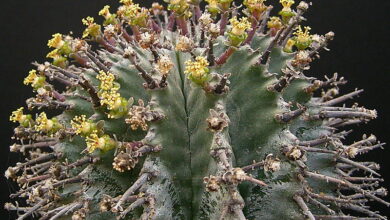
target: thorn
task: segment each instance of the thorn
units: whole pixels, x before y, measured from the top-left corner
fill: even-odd
[[[309,220],[316,220],[315,218],[304,201],[301,196],[300,196],[296,194],[296,196],[295,194],[293,198],[297,203],[298,205],[302,210],[305,216],[308,217]]]
[[[267,22],[269,18],[271,12],[273,8],[273,6],[272,5],[268,6],[266,11],[264,13],[263,11],[262,20],[260,24],[258,29],[258,33],[263,34],[264,34],[266,25],[267,25]]]
[[[272,50],[276,45],[280,38],[282,34],[282,33],[285,29],[281,28],[283,29],[280,29],[265,51],[264,51],[262,55],[257,63],[259,65],[265,65],[268,61]]]
[[[39,142],[28,144],[23,145],[25,144],[17,145],[19,144],[14,144],[11,146],[10,147],[10,151],[12,152],[16,152],[18,151],[23,153],[24,152],[29,149],[33,149],[40,148],[51,147],[51,148],[59,142],[57,141],[41,141],[43,142]]]
[[[275,115],[275,119],[280,122],[287,123],[288,123],[294,119],[295,119],[304,113],[307,109],[306,107],[299,104],[297,104],[298,109],[294,110],[295,111],[286,112],[281,114],[277,114]]]
[[[362,88],[361,90],[357,90],[348,94],[341,96],[337,98],[335,98],[326,102],[321,103],[318,105],[323,106],[332,106],[337,104],[342,103],[349,99],[351,99],[360,94],[364,91]]]
[[[307,196],[307,197],[309,201],[310,202],[320,208],[324,210],[329,214],[334,215],[337,213],[331,209],[326,205],[318,201],[319,200],[314,199],[309,196]]]
[[[122,204],[126,201],[127,201],[128,197],[132,196],[135,192],[136,191],[142,187],[153,175],[150,173],[143,173],[133,184],[130,188],[128,188],[124,194],[121,197],[117,203],[113,206],[111,210],[114,212],[122,212],[123,210]]]
[[[336,184],[339,185],[344,186],[350,189],[352,189],[363,194],[367,197],[371,199],[381,203],[389,207],[390,207],[390,203],[387,202],[382,199],[381,199],[367,191],[364,190],[358,186],[355,185],[345,180],[341,180],[336,178],[324,175],[311,172],[307,171],[304,171],[304,174],[309,177],[313,178],[327,182],[331,182]]]
[[[117,219],[120,219],[125,218],[125,217],[128,213],[132,211],[136,208],[141,206],[142,205],[146,203],[147,198],[146,197],[143,197],[139,198],[135,201],[123,211],[122,211],[120,215]]]
[[[349,216],[343,215],[344,216],[330,215],[315,215],[315,219],[320,220],[378,220],[378,218],[357,217],[353,216]]]
[[[16,220],[23,220],[27,218],[31,215],[36,211],[48,203],[48,200],[44,198],[44,199],[41,200],[36,204],[32,207],[25,213]]]
[[[92,100],[93,106],[94,107],[96,108],[101,106],[100,99],[96,91],[96,90],[85,77],[82,76],[80,80],[79,79],[79,84],[84,90],[88,92]]]
[[[343,157],[338,156],[340,157],[336,158],[338,159],[338,161],[355,166],[355,167],[360,169],[371,173],[378,176],[382,176],[381,175],[368,167],[363,165],[359,163]]]

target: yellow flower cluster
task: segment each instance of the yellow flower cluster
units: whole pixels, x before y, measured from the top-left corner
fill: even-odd
[[[119,84],[114,82],[115,78],[115,76],[111,73],[107,73],[103,71],[100,71],[98,75],[96,77],[100,82],[100,87],[99,85],[100,90],[98,94],[99,96],[101,105],[106,105],[108,110],[110,110],[110,113],[108,115],[109,118],[115,118],[120,117],[126,114],[127,108],[127,101],[122,97],[118,91],[120,87]]]
[[[115,141],[108,136],[109,135],[104,135],[100,137],[99,136],[97,133],[97,130],[94,130],[91,134],[86,137],[86,139],[87,149],[88,153],[92,153],[97,149],[99,149],[103,151],[107,151],[112,149],[116,147],[117,145],[116,141]]]
[[[117,14],[123,18],[127,20],[130,25],[133,25],[145,27],[147,24],[147,19],[149,15],[149,10],[145,8],[140,8],[139,4],[135,4],[131,1],[127,1],[123,6],[119,7]]]
[[[247,17],[242,17],[239,21],[235,15],[234,17],[229,20],[232,26],[231,33],[232,34],[238,36],[240,36],[246,33],[244,32],[251,27],[251,23],[249,22]]]
[[[171,60],[168,56],[163,56],[158,60],[157,65],[156,69],[163,75],[167,75],[172,68],[173,68],[173,64]]]
[[[35,70],[30,70],[28,76],[24,79],[23,83],[26,85],[33,84],[36,80],[38,78],[37,71]]]
[[[64,44],[66,42],[64,42],[62,34],[57,33],[52,35],[53,38],[49,40],[47,45],[51,48],[57,48],[57,49],[61,48]]]
[[[18,109],[14,111],[13,111],[9,119],[10,119],[11,122],[18,122],[21,126],[26,127],[30,127],[34,124],[34,120],[33,122],[31,114],[29,114],[25,115],[23,112],[24,108],[22,107]]]
[[[10,121],[13,122],[19,122],[23,119],[24,115],[23,110],[25,109],[22,107],[18,109],[14,111],[13,111],[10,117]]]
[[[87,18],[83,19],[82,18],[82,23],[86,26],[88,27],[84,30],[82,38],[87,38],[85,37],[92,36],[90,37],[94,38],[98,37],[101,33],[101,26],[97,24],[94,22],[94,18],[88,16]]]
[[[191,17],[192,15],[192,14],[189,10],[190,6],[188,1],[186,0],[169,0],[168,10],[175,12],[177,15],[182,16]]]
[[[114,86],[115,88],[114,84],[115,76],[111,73],[107,73],[103,71],[100,71],[98,75],[95,77],[100,81],[100,85],[99,88],[103,90],[111,90]]]
[[[45,86],[46,82],[46,77],[38,74],[36,70],[30,70],[28,76],[24,79],[23,83],[26,85],[30,85],[36,90]]]
[[[133,0],[120,0],[120,4],[121,3],[125,5],[132,5],[133,4]]]
[[[83,135],[87,135],[91,133],[94,128],[93,123],[92,123],[86,119],[86,115],[82,115],[78,116],[75,116],[71,121],[71,125],[77,135],[81,134]]]
[[[283,7],[282,11],[291,11],[291,6],[295,3],[294,0],[280,0],[280,4],[281,3]]]
[[[86,137],[87,149],[88,153],[93,153],[95,150],[100,148],[105,145],[105,141],[104,138],[99,138],[96,131]]]
[[[202,84],[207,80],[209,72],[209,71],[208,67],[209,63],[206,58],[202,56],[198,56],[194,61],[189,60],[185,62],[186,67],[184,73],[187,74],[188,74],[188,78],[192,80],[194,82],[200,85],[204,85]]]
[[[279,30],[283,25],[280,18],[275,16],[271,17],[269,21],[267,23],[268,28],[271,28],[269,29],[273,28]]]
[[[292,11],[291,7],[295,2],[292,0],[280,0],[281,5],[282,3],[283,9],[279,12],[279,16],[280,14],[284,23],[288,23],[289,19],[295,15],[296,14]]]
[[[292,39],[295,41],[295,45],[299,50],[303,50],[307,48],[311,45],[312,41],[312,35],[310,35],[309,30],[310,32],[311,28],[307,26],[303,30],[301,26],[298,26],[298,28],[296,32],[294,33],[295,37]]]
[[[251,13],[255,12],[255,11],[259,13],[258,15],[268,8],[264,5],[264,2],[267,0],[244,0],[243,4],[248,8]]]
[[[107,5],[105,6],[104,7],[104,8],[100,10],[98,14],[101,16],[102,16],[106,18],[111,16],[110,10],[109,12],[110,7],[111,6]]]
[[[296,37],[297,41],[303,42],[301,41],[306,41],[312,37],[309,32],[312,29],[308,26],[304,27],[304,31],[301,26],[298,26],[297,30],[294,34]]]
[[[48,119],[46,114],[45,112],[41,112],[37,118],[36,117],[36,121],[35,130],[39,131],[43,131],[45,132],[50,131],[53,126],[53,121]]]
[[[56,132],[62,128],[62,126],[59,122],[57,118],[48,119],[46,114],[45,112],[41,112],[34,122],[36,122],[35,127],[34,127],[36,131],[39,131],[44,132],[51,135],[55,134]]]
[[[100,90],[99,94],[100,94],[101,101],[100,101],[102,105],[107,105],[107,108],[110,110],[114,109],[116,105],[115,105],[121,98],[119,92],[118,94],[119,86],[114,84],[115,76],[111,73],[107,73],[103,71],[100,71],[98,75],[96,77],[100,82],[100,87],[99,85]]]
[[[99,11],[99,15],[104,17],[105,19],[104,23],[102,24],[105,26],[107,26],[111,24],[112,25],[116,25],[118,22],[116,18],[116,14],[114,14],[110,13],[109,8],[110,10],[110,6],[106,5],[103,9]]]

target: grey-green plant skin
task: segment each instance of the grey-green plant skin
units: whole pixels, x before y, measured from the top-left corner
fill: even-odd
[[[385,189],[373,187],[380,180],[377,164],[351,161],[354,156],[382,146],[373,135],[351,145],[341,141],[349,132],[343,130],[344,125],[363,123],[376,117],[376,112],[355,106],[348,108],[343,106],[344,101],[357,95],[360,91],[335,98],[333,93],[346,81],[334,77],[321,81],[305,76],[304,72],[320,50],[326,47],[333,34],[322,36],[307,49],[309,62],[297,57],[300,51],[288,53],[284,51],[283,39],[290,35],[297,24],[292,20],[275,35],[262,31],[255,34],[248,44],[242,43],[233,54],[219,64],[218,60],[228,48],[229,36],[208,37],[203,41],[201,23],[194,24],[188,21],[188,36],[195,42],[189,53],[175,50],[175,46],[185,32],[182,26],[178,26],[176,31],[170,31],[167,23],[162,23],[161,33],[156,33],[158,45],[143,49],[139,40],[116,36],[112,46],[95,49],[96,55],[94,59],[86,55],[90,50],[73,52],[89,63],[84,66],[77,64],[61,67],[38,64],[48,78],[61,77],[70,83],[64,93],[66,110],[57,117],[63,127],[50,138],[55,144],[50,143],[50,153],[34,152],[26,155],[56,156],[39,162],[50,163],[42,169],[28,170],[33,164],[19,164],[9,170],[16,175],[6,175],[15,179],[21,184],[21,196],[17,193],[13,197],[28,197],[28,205],[19,216],[20,220],[34,213],[41,219],[113,219],[117,218],[134,219],[276,219],[361,219],[387,219],[363,205],[371,200],[390,205],[379,197],[386,194]],[[79,85],[83,76],[97,91],[99,87],[98,72],[108,70],[115,75],[115,81],[120,84],[119,94],[126,99],[144,100],[152,112],[163,117],[148,121],[148,131],[131,128],[125,121],[126,116],[115,119],[108,118],[105,106],[94,106],[94,97],[84,99],[92,93]],[[104,121],[104,132],[118,143],[137,143],[157,149],[141,155],[136,166],[123,172],[113,169],[113,162],[118,155],[118,149],[85,153],[85,138],[75,134],[70,123],[73,118],[83,114],[95,122]],[[200,56],[209,57],[209,78],[206,84],[198,85],[185,75],[186,62]],[[157,61],[154,52],[170,57],[173,65],[167,78],[167,85],[154,87],[139,74],[143,70],[158,84],[162,79],[155,66]],[[23,143],[41,141],[47,134],[18,126],[14,135]],[[306,4],[302,2],[292,18],[301,21]],[[347,209],[359,212],[366,217],[353,217],[346,214]],[[221,91],[216,88],[225,73],[229,83],[223,84]],[[13,146],[13,151],[28,152],[22,144]],[[31,182],[26,180],[43,175],[48,177]],[[325,89],[321,97],[313,95],[314,91]],[[213,119],[220,121],[216,129],[210,124]],[[363,171],[367,176],[354,176],[356,171]],[[28,100],[29,107],[36,106],[36,100]],[[13,210],[15,206],[7,203],[6,208]],[[62,107],[48,103],[47,107]],[[58,167],[62,175],[55,175]],[[64,72],[75,74],[73,78]],[[263,21],[269,18],[264,14]],[[196,4],[190,7],[196,9]]]

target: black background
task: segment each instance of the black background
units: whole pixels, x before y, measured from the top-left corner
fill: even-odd
[[[386,0],[316,0],[306,16],[309,20],[304,24],[311,25],[313,33],[323,34],[331,30],[336,33],[336,37],[330,46],[331,51],[322,53],[321,60],[315,61],[307,75],[321,78],[325,74],[329,75],[336,72],[345,77],[350,83],[342,88],[343,92],[351,91],[356,87],[365,89],[365,93],[356,100],[365,107],[378,110],[379,118],[366,125],[355,127],[354,132],[347,141],[359,140],[364,133],[370,134],[374,133],[380,141],[390,143],[390,136],[387,131],[390,124],[390,87],[390,55],[389,51],[390,31],[390,1]],[[11,138],[13,125],[8,120],[10,113],[17,108],[25,105],[24,101],[32,95],[31,88],[22,84],[23,79],[31,68],[30,62],[37,60],[41,63],[49,50],[46,45],[52,34],[57,32],[64,33],[74,32],[76,36],[80,35],[83,29],[81,19],[87,16],[97,16],[98,11],[105,5],[110,3],[115,9],[119,1],[109,0],[44,0],[34,1],[2,0],[0,18],[0,98],[1,102],[0,133],[1,142],[0,147],[0,164],[1,174],[9,166],[21,159],[20,155],[10,154],[8,146],[12,143]],[[390,188],[390,148],[386,145],[384,150],[378,150],[358,159],[373,160],[381,164],[382,168],[381,172],[387,183],[383,184],[386,188]],[[13,185],[2,176],[0,178],[1,184],[0,219],[13,219],[8,213],[1,208],[8,199],[9,192],[14,192]],[[375,210],[381,210],[382,214],[390,216],[389,209],[381,205],[375,204]],[[151,1],[135,0],[142,5],[149,6]],[[277,0],[268,0],[267,3],[277,4]]]

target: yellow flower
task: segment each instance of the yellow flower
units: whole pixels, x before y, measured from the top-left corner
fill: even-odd
[[[96,125],[91,121],[86,119],[86,115],[81,115],[79,116],[75,116],[71,121],[71,125],[77,135],[81,134],[81,135],[85,136],[90,134],[93,130],[96,130]]]
[[[120,4],[121,3],[125,5],[129,5],[133,4],[133,1],[131,0],[120,0]]]
[[[44,86],[45,86],[46,82],[46,77],[44,76],[38,75],[36,70],[30,70],[28,76],[24,79],[23,83],[26,85],[32,84],[30,85],[36,90]]]
[[[114,82],[115,78],[115,76],[111,73],[107,73],[103,71],[100,71],[96,78],[101,81],[100,82],[100,87],[99,85],[100,90],[98,93],[98,95],[100,99],[100,104],[102,105],[106,105],[106,108],[111,111],[108,113],[108,117],[111,118],[118,118],[124,116],[127,112],[127,100],[122,97],[118,91],[120,87],[119,84]]]
[[[109,5],[105,5],[103,9],[99,11],[99,15],[102,16],[106,18],[110,16],[111,16],[110,10],[109,12],[110,7]]]
[[[210,13],[214,14],[219,13],[220,10],[218,4],[218,0],[204,0],[208,3],[208,7],[207,8]]]
[[[280,0],[280,4],[281,3],[283,7],[282,11],[291,11],[291,6],[295,3],[294,0]]]
[[[23,113],[24,108],[22,107],[18,109],[14,111],[13,111],[10,117],[10,121],[13,122],[20,122],[23,118],[24,114]]]
[[[49,58],[56,59],[62,56],[60,55],[62,54],[60,54],[58,49],[54,49],[54,50],[48,53],[46,57]]]
[[[49,40],[47,45],[52,48],[57,48],[57,49],[61,48],[64,44],[63,38],[61,34],[57,33],[52,35],[53,38]]]
[[[82,18],[82,23],[86,26],[88,27],[84,30],[82,38],[87,38],[85,37],[92,36],[90,37],[94,38],[98,37],[101,33],[101,26],[97,24],[94,22],[94,18],[88,16],[87,18],[83,19]]]
[[[169,57],[164,55],[159,59],[157,63],[157,67],[156,67],[159,72],[163,75],[167,75],[172,68],[173,68],[173,64],[170,58]]]
[[[116,109],[121,102],[121,97],[119,93],[115,90],[107,90],[109,91],[104,91],[99,94],[101,100],[100,101],[101,105],[107,105],[107,109],[110,110]]]
[[[266,11],[266,5],[265,7],[264,2],[267,0],[244,0],[243,4],[248,8],[250,12],[256,11],[260,13],[262,13],[265,9]]]
[[[184,16],[189,17],[193,14],[188,10],[190,6],[187,0],[171,0],[169,1],[168,10],[172,11],[176,13],[180,16]]]
[[[295,41],[295,45],[299,50],[303,50],[307,48],[311,45],[312,41],[312,35],[310,35],[309,31],[312,29],[308,26],[304,27],[304,32],[301,26],[298,26],[298,28],[296,32],[294,33],[295,37],[292,39]]]
[[[86,139],[87,149],[88,153],[92,153],[97,149],[103,148],[105,144],[105,139],[103,138],[99,138],[97,134],[97,131],[95,129],[89,136],[88,135]]]
[[[283,25],[280,18],[275,16],[274,16],[272,17],[271,17],[269,21],[267,23],[268,28],[271,28],[280,29],[282,26]]]
[[[199,85],[203,85],[204,83],[208,78],[209,71],[208,66],[209,64],[206,58],[202,56],[198,56],[194,61],[189,60],[185,62],[186,67],[184,73],[187,74],[188,74],[188,78],[192,80],[194,82]]]
[[[113,88],[114,88],[114,84],[115,76],[111,73],[107,73],[103,71],[100,71],[98,75],[96,77],[100,82],[100,84],[99,88],[103,90],[109,90]]]
[[[26,127],[30,127],[34,124],[34,120],[33,122],[31,114],[29,114],[25,115],[23,112],[24,108],[22,107],[18,109],[14,111],[13,111],[9,119],[13,122],[18,122],[21,126]]]
[[[23,83],[26,85],[28,85],[34,83],[35,81],[38,77],[36,73],[38,72],[35,70],[31,70],[30,72],[29,70],[29,75],[24,79]]]
[[[37,118],[36,117],[36,121],[35,130],[39,131],[43,131],[45,132],[50,131],[53,127],[54,124],[53,121],[48,119],[46,114],[45,112],[41,112]]]
[[[244,32],[251,27],[251,23],[249,22],[247,17],[242,17],[239,21],[235,15],[234,17],[229,20],[232,26],[231,32],[233,35],[240,36],[246,33]]]
[[[296,14],[292,11],[291,7],[295,2],[292,0],[280,0],[281,5],[282,3],[283,9],[279,12],[279,16],[280,14],[284,23],[288,23],[289,19],[295,15]]]
[[[86,137],[86,139],[87,149],[88,153],[92,153],[97,149],[99,149],[103,151],[107,151],[116,147],[117,143],[107,135],[103,135],[102,137],[99,137],[97,133],[97,130],[94,130],[90,135]]]

